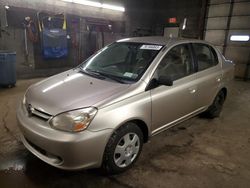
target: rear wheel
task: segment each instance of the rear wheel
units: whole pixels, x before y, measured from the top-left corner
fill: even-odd
[[[107,174],[115,174],[123,172],[129,169],[135,162],[139,156],[143,145],[143,135],[141,130],[136,124],[132,123],[127,123],[114,132],[109,141],[106,147],[103,160],[103,168]]]
[[[209,118],[214,118],[219,117],[224,103],[225,101],[225,95],[223,91],[220,91],[215,98],[212,105],[207,109],[208,110],[204,112],[204,115]]]

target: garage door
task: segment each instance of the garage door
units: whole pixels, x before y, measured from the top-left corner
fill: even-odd
[[[209,41],[218,47],[227,58],[233,60],[236,65],[235,77],[239,78],[250,79],[250,43],[249,39],[250,33],[250,1],[244,0],[210,0],[207,8],[208,8],[205,33],[205,40]]]

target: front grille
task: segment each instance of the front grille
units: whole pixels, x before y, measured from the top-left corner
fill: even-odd
[[[30,117],[34,116],[40,119],[47,121],[52,117],[52,115],[37,109],[31,106],[33,105],[29,104],[26,104],[25,107]]]
[[[31,112],[31,115],[34,116],[35,116],[41,119],[48,121],[48,120],[53,116],[49,114],[41,111],[37,109],[34,108]]]

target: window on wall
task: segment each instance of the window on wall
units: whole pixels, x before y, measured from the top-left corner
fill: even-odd
[[[188,45],[184,44],[183,44],[172,48],[166,55],[161,62],[158,67],[156,71],[156,77],[165,76],[169,77],[173,80],[176,80],[182,78],[191,74],[194,72],[192,59]]]
[[[212,67],[218,64],[218,58],[216,53],[214,49],[213,49],[209,46],[205,44],[198,44],[194,43],[193,46],[197,60],[198,67],[198,71],[201,71]]]

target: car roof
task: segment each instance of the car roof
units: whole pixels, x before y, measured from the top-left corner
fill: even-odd
[[[139,37],[127,38],[116,41],[119,42],[129,42],[138,43],[155,44],[162,45],[164,46],[171,43],[188,42],[193,42],[208,43],[206,42],[201,40],[193,39],[176,38],[169,38],[161,36],[152,36],[148,37]]]

